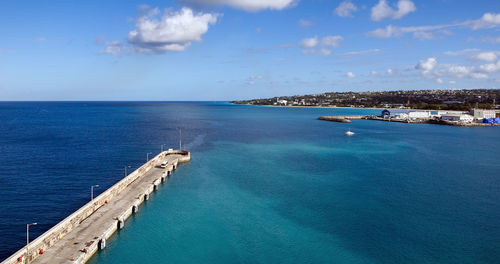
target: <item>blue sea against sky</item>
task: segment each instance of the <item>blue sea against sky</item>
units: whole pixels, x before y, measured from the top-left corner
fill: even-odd
[[[191,162],[180,167],[126,223],[108,242],[107,248],[96,255],[89,263],[393,263],[497,263],[500,255],[500,153],[500,128],[470,128],[355,120],[349,124],[318,121],[317,117],[323,115],[378,114],[381,110],[316,108],[282,108],[232,105],[224,102],[204,103],[184,102],[1,102],[0,110],[0,260],[25,245],[25,223],[38,222],[30,231],[35,238],[90,200],[90,185],[98,184],[97,195],[123,177],[125,165],[136,168],[145,162],[147,152],[159,153],[162,145],[178,148],[178,128],[182,128],[183,145],[191,152]],[[349,128],[357,134],[351,137],[343,135]]]

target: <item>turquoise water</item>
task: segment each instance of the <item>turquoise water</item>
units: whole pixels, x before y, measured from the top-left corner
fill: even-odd
[[[90,185],[98,183],[101,187],[94,190],[97,195],[121,179],[126,165],[136,168],[145,162],[147,152],[159,153],[161,144],[176,148],[178,141],[177,127],[182,127],[183,142],[192,153],[192,162],[181,166],[139,210],[108,242],[108,247],[93,258],[90,263],[390,263],[499,263],[500,249],[500,128],[469,128],[356,120],[349,124],[318,121],[320,115],[377,114],[378,110],[344,109],[282,108],[231,105],[227,103],[159,102],[32,102],[18,103],[0,102],[0,242],[0,259],[5,258],[25,244],[25,223],[39,222],[30,229],[30,238],[36,237],[90,200]],[[351,137],[343,135],[349,128],[357,134]]]
[[[125,228],[110,238],[107,248],[96,255],[89,263],[464,263],[497,263],[500,255],[500,152],[498,148],[500,133],[499,128],[469,128],[393,123],[359,120],[350,124],[323,122],[314,119],[320,115],[376,113],[376,110],[284,108],[237,106],[223,104],[193,105],[191,115],[184,115],[185,123],[197,124],[186,143],[192,154],[192,162],[181,167],[126,223]],[[343,134],[349,128],[357,134],[349,138]]]

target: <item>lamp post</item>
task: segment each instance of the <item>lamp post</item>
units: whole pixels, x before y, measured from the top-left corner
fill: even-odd
[[[165,151],[164,150],[164,146],[167,144],[162,144],[161,147],[161,152]]]
[[[178,128],[179,134],[179,150],[182,150],[182,139],[181,141],[182,137],[182,132],[181,128]]]
[[[147,154],[147,158],[146,162],[150,161],[149,160],[149,154],[152,154],[152,152],[148,152]]]
[[[91,201],[93,201],[93,188],[96,188],[100,186],[98,185],[92,185],[91,188]]]
[[[131,166],[125,166],[124,168],[125,174],[125,178],[127,175],[127,168],[131,168]]]
[[[27,253],[26,254],[26,263],[30,262],[29,261],[29,226],[33,225],[37,225],[36,221],[35,223],[28,224],[26,225],[27,229],[26,233],[27,237],[26,248]]]

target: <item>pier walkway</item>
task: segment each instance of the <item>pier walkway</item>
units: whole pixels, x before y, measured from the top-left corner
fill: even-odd
[[[158,188],[172,173],[176,169],[179,162],[187,162],[190,158],[190,153],[186,151],[168,151],[160,154],[113,186],[96,198],[35,240],[29,245],[31,264],[85,263],[98,249],[105,248],[106,240],[119,228],[123,228],[125,220],[133,213],[137,212],[141,203],[149,198],[149,194]],[[26,263],[26,246],[9,258],[5,260],[0,264]],[[168,164],[165,169],[158,167],[164,160],[168,160]],[[83,210],[93,210],[83,216]]]

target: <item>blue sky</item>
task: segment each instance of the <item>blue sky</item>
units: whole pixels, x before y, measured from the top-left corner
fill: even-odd
[[[0,17],[2,40],[0,44],[0,100],[228,100],[341,91],[374,91],[379,90],[500,88],[500,4],[496,1],[477,0],[473,1],[445,0],[428,1],[406,0],[335,1],[327,0],[195,0],[163,1],[45,1],[20,1],[2,2]]]

